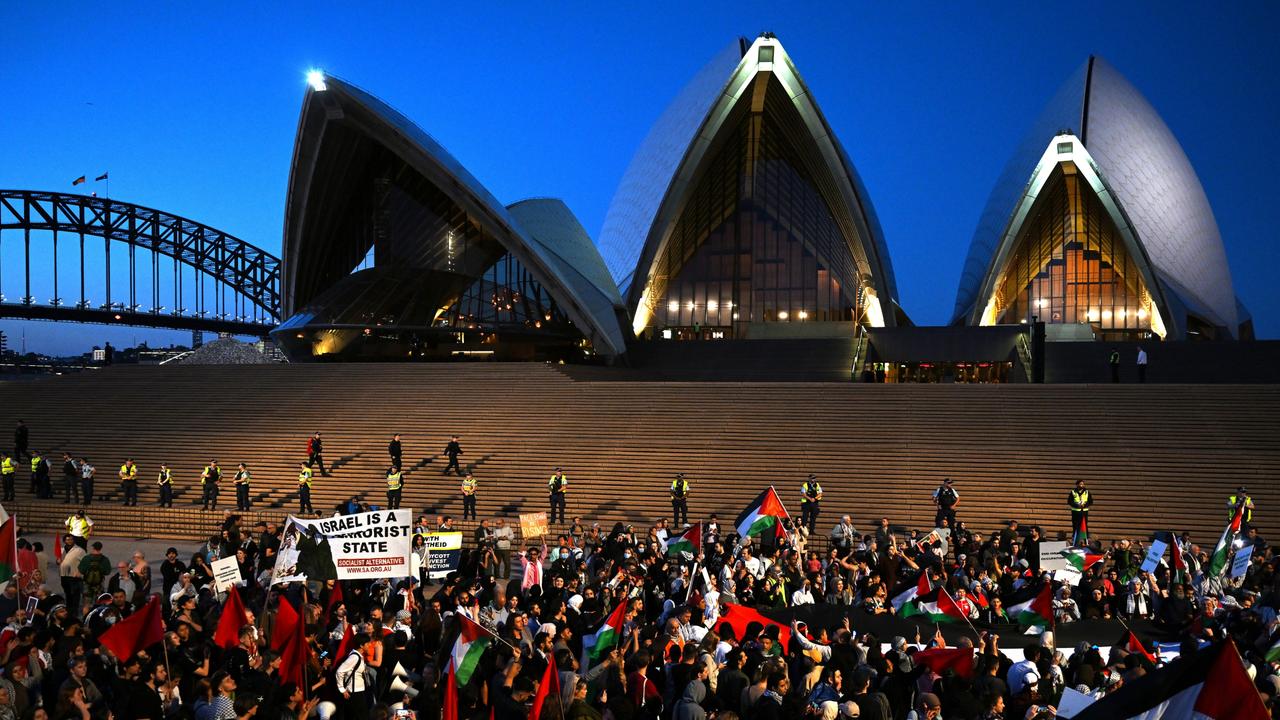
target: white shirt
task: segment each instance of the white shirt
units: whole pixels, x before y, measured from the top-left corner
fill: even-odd
[[[803,587],[793,592],[792,597],[792,606],[814,604],[814,598],[811,592]]]
[[[1148,364],[1147,354],[1144,350],[1140,349],[1137,356],[1137,365],[1144,365]]]
[[[1034,662],[1023,660],[1011,666],[1007,676],[1007,681],[1011,694],[1015,695],[1021,692],[1025,686],[1024,680],[1027,673],[1033,673],[1039,678],[1039,673]]]
[[[352,650],[339,666],[335,674],[335,678],[340,692],[348,692],[353,693],[362,692],[366,689],[364,668],[364,664],[358,650]]]

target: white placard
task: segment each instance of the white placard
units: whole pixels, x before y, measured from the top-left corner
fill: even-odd
[[[1064,718],[1071,718],[1082,711],[1090,705],[1096,702],[1096,698],[1079,692],[1072,688],[1065,688],[1056,708],[1057,712],[1057,717]]]
[[[1140,568],[1142,572],[1149,573],[1154,571],[1159,563],[1164,554],[1167,547],[1167,543],[1161,540],[1154,540],[1151,545],[1147,555]]]
[[[231,586],[240,583],[243,579],[238,562],[235,556],[214,560],[211,565],[214,579],[216,592],[220,593],[224,592]]]
[[[1052,574],[1053,579],[1071,586],[1078,586],[1084,575],[1073,567],[1066,567],[1054,571]]]
[[[1064,541],[1042,541],[1039,545],[1040,570],[1045,573],[1069,568],[1071,563],[1062,555],[1070,543]]]
[[[407,577],[411,575],[410,559],[412,539],[412,509],[397,509],[342,515],[316,520],[305,520],[289,516],[273,573],[272,583],[295,581],[308,579],[309,567],[325,576],[314,579],[365,579],[387,577]]]

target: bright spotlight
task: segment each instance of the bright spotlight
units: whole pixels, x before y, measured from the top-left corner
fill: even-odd
[[[327,88],[323,71],[314,69],[307,72],[306,76],[307,82],[313,90],[318,92],[325,91]]]

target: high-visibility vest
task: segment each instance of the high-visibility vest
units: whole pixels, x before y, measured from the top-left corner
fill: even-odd
[[[205,485],[207,481],[217,482],[220,478],[221,474],[220,469],[213,466],[206,466],[202,474],[200,481],[201,485]]]
[[[0,474],[9,475],[16,473],[16,466],[12,459],[5,457],[0,463]]]
[[[234,483],[238,485],[249,485],[251,478],[251,473],[247,470],[242,471],[237,471],[237,472],[234,478]]]
[[[125,464],[120,467],[119,474],[122,480],[132,480],[136,478],[137,471],[136,464]]]
[[[682,478],[678,478],[672,481],[671,492],[673,498],[680,499],[687,497],[688,491],[688,482]]]
[[[395,472],[393,473],[388,473],[386,477],[387,486],[389,491],[394,491],[402,489],[402,472]]]
[[[562,474],[559,474],[551,477],[548,483],[549,492],[553,494],[558,493],[565,494],[567,487],[567,477]]]
[[[91,527],[87,518],[83,518],[73,515],[66,522],[66,526],[70,534],[77,537],[88,537],[91,531]]]
[[[1252,510],[1248,503],[1252,501],[1247,495],[1242,499],[1235,495],[1231,495],[1228,500],[1229,509],[1228,516],[1230,519],[1234,516],[1236,505],[1242,500],[1246,503],[1243,510],[1242,518],[1243,522],[1251,522]]]
[[[471,476],[463,480],[461,484],[461,490],[464,495],[474,495],[478,484],[477,480]]]
[[[303,468],[298,475],[298,485],[311,488],[313,472],[310,468]]]
[[[820,484],[816,482],[811,483],[806,481],[802,486],[802,491],[801,504],[817,501],[821,499],[822,491]]]
[[[166,485],[171,484],[172,478],[172,474],[171,470],[167,468],[163,468],[158,473],[158,485]]]
[[[1089,501],[1089,492],[1087,489],[1082,491],[1072,490],[1071,494],[1072,500],[1073,510],[1080,512],[1088,512],[1086,505]]]
[[[31,470],[33,474],[38,472],[42,459],[39,455],[33,456],[30,460],[30,464]]]

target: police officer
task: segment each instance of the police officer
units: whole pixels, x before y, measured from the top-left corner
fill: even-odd
[[[30,454],[31,483],[31,491],[34,496],[40,498],[48,497],[44,491],[44,487],[47,483],[48,465],[45,461],[40,451],[36,450]]]
[[[388,509],[399,509],[401,504],[403,483],[401,468],[397,465],[393,465],[386,471],[385,476],[387,487],[387,505]]]
[[[299,494],[299,513],[309,512],[314,513],[314,508],[311,503],[311,492],[313,473],[312,468],[308,462],[301,463],[297,481]]]
[[[387,450],[390,457],[392,466],[398,468],[402,467],[402,452],[401,435],[398,433],[393,435],[392,439],[388,445]]]
[[[23,420],[18,419],[14,434],[14,451],[13,458],[15,462],[20,462],[25,454],[29,459],[30,455],[28,449],[29,435],[29,431]]]
[[[237,470],[233,478],[236,493],[237,509],[241,511],[249,511],[252,509],[250,496],[251,486],[251,473],[247,468],[244,462],[238,464]]]
[[[682,472],[677,474],[671,485],[670,491],[673,516],[672,527],[681,527],[683,523],[687,523],[687,501],[689,490],[689,485]]]
[[[556,512],[559,507],[560,523],[565,521],[566,506],[567,478],[558,466],[548,482],[550,511],[548,522],[555,523]]]
[[[3,483],[3,501],[11,501],[16,500],[15,492],[16,476],[16,470],[17,464],[12,456],[6,453],[0,453],[0,477]]]
[[[462,519],[466,520],[469,515],[472,520],[476,520],[476,504],[477,500],[476,496],[477,482],[472,473],[468,470],[461,484],[461,490],[463,497],[463,512]]]
[[[1073,537],[1072,541],[1073,545],[1082,546],[1088,544],[1088,531],[1087,526],[1089,510],[1093,502],[1090,491],[1086,488],[1084,480],[1078,480],[1074,489],[1069,493],[1068,502],[1071,512]]]
[[[935,516],[935,527],[942,527],[942,521],[945,517],[948,522],[947,528],[954,529],[956,524],[956,514],[954,508],[959,504],[960,500],[958,492],[954,490],[952,478],[944,478],[943,484],[934,491],[932,498],[937,509]]]
[[[801,524],[806,526],[810,534],[814,534],[820,511],[820,503],[823,496],[823,492],[815,474],[811,473],[802,485],[801,492]]]
[[[81,493],[85,506],[90,506],[92,503],[95,485],[96,468],[90,463],[87,457],[81,457],[79,460],[81,480]]]
[[[160,498],[159,507],[173,507],[172,471],[163,462],[159,467],[157,478],[157,483],[159,490]]]
[[[216,459],[212,459],[202,472],[200,483],[202,487],[202,509],[216,509],[219,491],[219,485],[222,475]]]
[[[137,468],[132,459],[128,457],[119,470],[119,476],[124,497],[122,505],[129,506],[137,506],[138,487],[137,482]]]
[[[80,470],[78,465],[72,456],[68,453],[64,453],[64,463],[63,467],[64,485],[64,504],[70,504],[74,497],[76,505],[80,505]]]
[[[463,475],[459,463],[458,458],[463,452],[458,441],[458,436],[453,435],[444,452],[449,460],[448,464],[444,470],[443,474],[447,475],[452,468],[458,476]]]
[[[1242,521],[1240,531],[1242,533],[1246,532],[1251,523],[1254,504],[1251,498],[1248,494],[1246,487],[1240,485],[1235,494],[1228,497],[1228,519],[1233,518],[1235,513],[1238,508],[1242,509]]]

